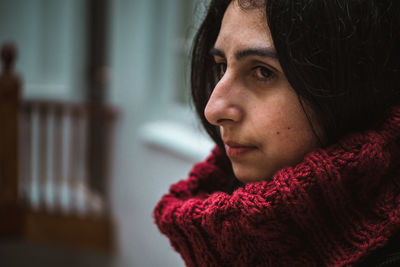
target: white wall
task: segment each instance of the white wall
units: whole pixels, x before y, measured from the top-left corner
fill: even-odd
[[[85,68],[85,52],[86,48],[85,35],[85,22],[86,8],[85,1],[79,0],[0,0],[0,43],[11,40],[17,44],[19,53],[16,69],[23,75],[24,85],[24,97],[33,98],[68,99],[81,99],[83,95]]]
[[[177,148],[181,139],[195,140],[190,143],[196,143],[198,139],[195,134],[174,141],[174,134],[165,137],[166,131],[153,126],[162,125],[153,121],[164,120],[173,120],[184,126],[190,132],[196,128],[191,125],[193,114],[185,113],[176,114],[176,107],[171,106],[171,99],[176,80],[172,78],[175,74],[176,49],[177,13],[179,9],[179,0],[115,0],[112,7],[111,66],[111,82],[110,99],[121,111],[122,116],[118,122],[117,129],[112,195],[114,212],[119,224],[119,244],[120,253],[117,266],[160,266],[171,267],[184,266],[182,259],[171,247],[167,238],[161,235],[155,225],[151,214],[157,202],[168,189],[171,184],[186,177],[193,163],[203,158],[211,146],[209,141],[199,150],[195,146],[189,151],[183,151]],[[172,131],[187,132],[173,126]]]

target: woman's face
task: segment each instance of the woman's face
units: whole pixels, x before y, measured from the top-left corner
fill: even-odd
[[[283,72],[277,57],[266,20],[265,13],[259,9],[242,10],[234,0],[228,7],[224,15],[220,31],[212,51],[215,61],[220,73],[220,79],[214,89],[205,109],[205,116],[210,123],[219,126],[227,154],[231,161],[235,175],[239,180],[245,183],[269,179],[279,169],[299,163],[306,153],[317,147],[318,143],[296,94],[288,82]]]

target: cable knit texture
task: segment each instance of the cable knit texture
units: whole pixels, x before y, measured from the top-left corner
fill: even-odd
[[[222,190],[230,179],[225,172],[226,155],[217,147],[206,160],[194,166],[187,179],[171,186],[169,193],[163,196],[154,211],[155,220],[161,232],[169,238],[173,247],[181,254],[187,266],[351,266],[361,261],[371,252],[384,245],[400,228],[400,108],[393,108],[385,123],[377,129],[349,135],[337,143],[325,149],[318,149],[308,154],[300,164],[280,170],[268,181],[246,184],[229,194]]]

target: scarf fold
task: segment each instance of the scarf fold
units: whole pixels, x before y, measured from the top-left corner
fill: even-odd
[[[167,236],[175,250],[181,254],[187,266],[350,266],[361,261],[374,250],[385,245],[388,241],[400,228],[400,108],[393,108],[384,123],[377,129],[348,135],[339,142],[324,149],[318,149],[306,155],[303,161],[294,167],[287,167],[277,172],[270,180],[247,184],[230,193],[223,191],[231,178],[227,173],[226,156],[219,148],[215,148],[206,160],[195,165],[187,178],[171,186],[169,193],[163,196],[154,210],[154,218],[161,232]]]

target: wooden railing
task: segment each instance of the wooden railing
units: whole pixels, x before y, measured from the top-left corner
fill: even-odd
[[[90,110],[90,104],[52,101],[26,100],[21,103],[20,120],[20,169],[19,198],[33,210],[48,210],[67,214],[76,213],[82,216],[96,216],[109,213],[108,197],[90,186],[90,176],[88,148],[88,133]],[[115,112],[109,107],[104,106],[95,111],[102,112],[103,130],[110,137]]]
[[[112,251],[114,247],[113,236],[113,222],[110,207],[110,198],[108,194],[110,157],[112,149],[113,127],[116,117],[116,109],[101,103],[70,102],[35,100],[21,100],[21,84],[12,71],[14,53],[12,45],[7,45],[2,50],[3,70],[0,76],[0,144],[0,233],[25,238],[31,240],[44,241],[80,247]]]
[[[19,78],[13,72],[14,61],[16,56],[16,52],[12,44],[5,44],[1,50],[1,56],[2,70],[0,73],[0,160],[0,233],[7,235],[19,234],[22,229],[22,215],[21,208],[18,204],[18,149],[18,118],[20,103],[21,88],[22,86]]]

